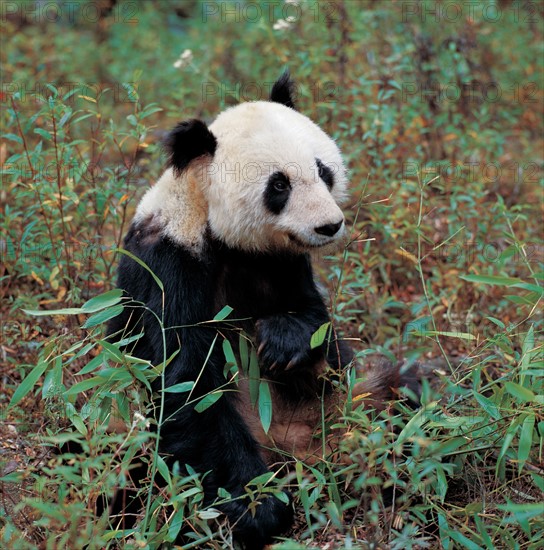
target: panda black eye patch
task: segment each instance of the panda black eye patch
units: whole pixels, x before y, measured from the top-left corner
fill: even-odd
[[[273,173],[269,178],[267,182],[264,194],[264,200],[266,208],[272,213],[278,215],[285,207],[289,198],[291,190],[291,186],[289,178],[283,173],[278,171]]]
[[[319,178],[323,180],[329,189],[329,190],[333,188],[334,182],[334,178],[332,170],[327,166],[323,164],[320,160],[316,158],[316,163],[318,168],[318,172]]]

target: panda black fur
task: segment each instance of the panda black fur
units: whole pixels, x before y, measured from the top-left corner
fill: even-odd
[[[231,325],[251,336],[258,351],[260,374],[271,382],[273,402],[272,427],[265,435],[256,414],[251,414],[246,381],[241,380],[238,391],[226,391],[214,405],[199,413],[185,403],[187,394],[165,393],[160,449],[171,463],[189,464],[204,476],[205,503],[213,502],[221,486],[234,497],[244,496],[247,482],[266,472],[272,457],[262,445],[271,444],[296,454],[311,446],[313,428],[320,423],[320,397],[331,392],[321,375],[326,363],[338,369],[352,361],[352,351],[340,340],[311,350],[310,336],[329,319],[328,311],[314,281],[309,252],[336,248],[344,237],[344,218],[339,205],[344,199],[347,180],[338,146],[316,125],[294,109],[290,76],[285,73],[273,88],[270,101],[247,102],[222,112],[209,128],[198,119],[179,123],[166,139],[169,168],[143,198],[125,239],[125,248],[143,261],[164,284],[164,296],[148,271],[126,256],[121,257],[118,285],[136,302],[145,304],[147,311],[126,307],[122,315],[110,322],[109,333],[113,339],[144,332],[131,353],[156,365],[177,352],[165,371],[165,386],[198,380],[191,396],[192,402],[225,384],[222,338],[234,334],[233,345],[238,342],[238,332],[208,322],[227,304],[233,309]],[[235,537],[248,548],[259,548],[291,527],[293,508],[274,497],[264,498],[252,516],[243,497],[220,507],[234,526]],[[388,377],[375,390],[387,392],[392,382]],[[156,315],[164,321],[167,350]]]

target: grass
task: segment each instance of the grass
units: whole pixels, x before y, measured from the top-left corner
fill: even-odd
[[[117,541],[127,547],[157,548],[188,528],[193,547],[230,548],[229,531],[213,507],[203,508],[200,478],[192,471],[167,472],[147,428],[152,416],[148,384],[162,369],[139,361],[103,340],[103,324],[124,305],[114,287],[118,250],[138,199],[163,168],[158,142],[165,131],[186,117],[210,118],[238,100],[261,99],[286,64],[296,78],[299,108],[337,139],[351,170],[350,242],[343,253],[318,260],[318,274],[328,287],[334,325],[350,337],[361,364],[386,360],[420,364],[424,380],[420,410],[379,414],[346,405],[329,427],[345,431],[338,453],[311,465],[291,459],[275,478],[255,480],[255,495],[287,485],[295,497],[297,517],[294,529],[278,548],[487,548],[540,548],[544,544],[543,501],[544,394],[542,356],[542,196],[543,14],[537,2],[481,2],[468,22],[461,2],[459,17],[443,2],[337,2],[290,6],[296,19],[275,30],[273,24],[291,14],[282,3],[267,3],[257,15],[245,3],[185,2],[141,3],[121,2],[97,20],[81,1],[73,17],[62,13],[54,23],[28,2],[12,2],[16,16],[2,11],[4,79],[0,160],[3,181],[0,250],[2,254],[2,424],[0,428],[0,547],[18,548],[103,548]],[[134,456],[142,456],[168,480],[147,502],[146,514],[136,533],[123,533],[95,514],[96,500],[128,481],[128,466]],[[47,448],[76,440],[85,452],[59,458]],[[342,386],[353,384],[354,372],[345,372]],[[384,504],[383,493],[397,497],[394,506]],[[105,429],[114,416],[116,431]]]

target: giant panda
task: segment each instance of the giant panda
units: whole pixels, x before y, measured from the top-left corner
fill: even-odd
[[[215,501],[219,487],[227,490],[234,500],[219,507],[233,526],[235,538],[246,548],[260,548],[291,527],[293,513],[291,498],[263,497],[253,514],[243,487],[266,471],[283,451],[305,459],[318,451],[312,436],[323,412],[333,409],[332,381],[324,374],[327,369],[338,371],[350,363],[354,354],[332,331],[329,339],[312,349],[311,336],[330,319],[325,301],[315,282],[311,262],[311,252],[330,252],[345,242],[346,226],[341,206],[346,197],[347,173],[338,146],[321,128],[295,109],[292,80],[286,71],[272,87],[269,101],[248,102],[226,109],[209,126],[197,119],[179,123],[164,140],[169,163],[165,172],[141,200],[123,245],[139,262],[124,254],[119,262],[118,285],[135,306],[110,322],[109,333],[112,340],[143,332],[131,353],[156,365],[171,357],[162,380],[156,380],[154,390],[193,380],[190,405],[186,393],[165,393],[159,449],[170,464],[189,465],[202,475],[206,504]],[[272,424],[266,434],[251,399],[248,379],[241,374],[213,405],[198,413],[194,407],[200,398],[227,384],[222,340],[227,338],[237,351],[240,334],[247,335],[257,354],[260,377],[269,382],[272,400]],[[388,370],[364,388],[378,406],[396,383],[396,373]],[[225,321],[209,322],[228,304],[233,311]],[[116,499],[119,508],[131,495]],[[150,271],[163,283],[162,291]]]

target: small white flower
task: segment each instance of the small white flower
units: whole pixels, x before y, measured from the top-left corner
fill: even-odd
[[[193,54],[192,50],[188,49],[185,49],[178,59],[174,62],[173,66],[176,68],[181,68],[189,65],[193,60]]]
[[[145,428],[149,428],[150,424],[150,421],[143,416],[140,412],[136,411],[133,416],[133,420],[132,424],[134,428],[135,427],[140,423],[144,423]]]
[[[274,23],[273,28],[275,30],[288,30],[292,28],[292,23],[294,22],[294,18],[290,16],[286,19],[280,19]]]

